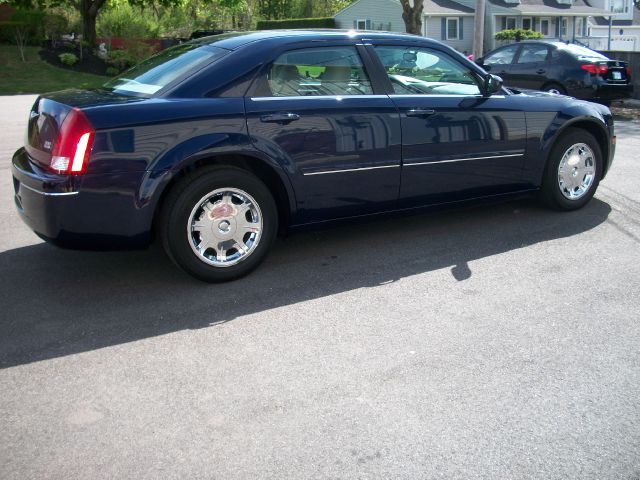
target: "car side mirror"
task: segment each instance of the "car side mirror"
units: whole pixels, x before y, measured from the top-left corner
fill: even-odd
[[[496,75],[492,74],[487,74],[484,78],[484,92],[485,96],[490,96],[498,92],[502,89],[503,83],[502,78]]]
[[[484,64],[484,59],[482,57],[475,60],[475,63],[480,66],[483,66]]]

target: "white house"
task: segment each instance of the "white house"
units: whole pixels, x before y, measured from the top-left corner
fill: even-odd
[[[590,47],[599,50],[630,51],[640,51],[640,10],[634,7],[633,0],[591,0],[593,5],[612,12],[615,16],[610,17],[603,16],[590,18],[590,20],[587,43]],[[609,32],[611,32],[611,40],[609,40]]]
[[[499,45],[494,36],[496,32],[506,29],[524,28],[541,32],[544,38],[589,44],[589,35],[599,35],[603,16],[610,14],[610,8],[624,9],[631,4],[630,14],[633,18],[632,0],[487,0],[485,11],[485,27],[484,50],[487,51]],[[473,50],[473,39],[475,8],[475,0],[424,0],[422,35],[443,41],[461,52]],[[335,19],[337,28],[365,30],[381,30],[405,32],[405,26],[402,16],[402,8],[399,0],[358,0],[336,14]],[[640,26],[618,25],[618,30],[637,32],[640,36]],[[613,8],[611,2],[617,2]]]
[[[452,0],[424,0],[423,35],[444,41],[461,52],[472,52],[473,36],[474,9]],[[406,32],[405,24],[402,18],[402,6],[398,0],[358,0],[335,15],[336,27],[344,29],[373,30],[380,30],[400,32]]]

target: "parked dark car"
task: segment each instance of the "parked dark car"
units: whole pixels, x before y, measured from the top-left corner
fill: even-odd
[[[633,91],[630,68],[625,62],[611,59],[599,53],[582,46],[555,41],[526,41],[501,47],[488,53],[477,61],[486,71],[501,76],[506,86],[510,87],[531,89],[572,96],[577,98],[607,103],[612,100],[630,97]]]
[[[39,96],[30,113],[26,145],[15,153],[12,166],[16,206],[27,225],[43,238],[64,245],[148,243],[156,233],[174,262],[192,275],[207,281],[229,280],[247,273],[264,258],[278,232],[333,220],[540,191],[546,202],[557,209],[572,210],[586,205],[611,165],[615,144],[612,113],[604,106],[544,93],[518,94],[502,88],[501,81],[440,42],[409,35],[364,32],[320,31],[271,31],[225,35],[197,40],[161,52],[96,90],[70,90]]]

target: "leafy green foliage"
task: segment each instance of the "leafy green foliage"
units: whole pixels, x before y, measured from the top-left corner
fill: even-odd
[[[66,65],[71,66],[77,63],[78,62],[78,58],[75,54],[71,53],[63,53],[59,55],[58,56],[62,64]]]
[[[321,18],[302,18],[278,20],[262,20],[257,22],[257,29],[261,30],[280,29],[311,28],[335,28],[335,22],[333,17],[325,17]]]
[[[513,40],[517,41],[533,39],[539,39],[543,38],[542,34],[531,30],[519,29],[506,29],[496,33],[494,38],[497,40]]]
[[[158,36],[160,28],[159,24],[152,19],[150,15],[143,15],[128,4],[122,4],[104,10],[97,19],[97,32],[99,37],[107,37],[105,38],[120,37],[133,39],[154,38]]]

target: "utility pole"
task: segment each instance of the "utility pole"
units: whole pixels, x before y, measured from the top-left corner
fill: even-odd
[[[474,59],[480,58],[483,54],[484,27],[485,17],[485,0],[476,0],[474,28],[474,36],[473,51]]]

